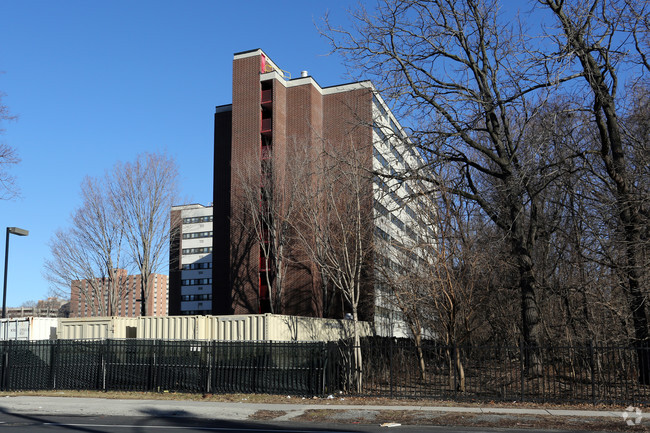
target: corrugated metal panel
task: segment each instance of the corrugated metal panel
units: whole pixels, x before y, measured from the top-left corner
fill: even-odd
[[[138,324],[137,318],[121,317],[90,317],[88,318],[75,318],[59,319],[59,325],[57,331],[57,337],[60,339],[95,339],[118,338],[126,338],[129,336],[135,336],[135,332],[131,335],[129,328],[136,329]]]
[[[57,332],[57,337],[60,339],[95,339],[108,338],[108,326],[110,322],[110,318],[74,318],[72,319],[60,319],[59,326]]]
[[[206,332],[207,316],[159,316],[157,317],[138,317],[138,329],[137,334],[138,338],[149,339],[184,340],[199,340],[210,339]]]
[[[209,338],[224,341],[262,341],[267,339],[267,315],[235,315],[231,316],[208,316],[209,326],[208,324]]]
[[[348,338],[352,338],[354,322],[348,320],[344,320],[278,315],[268,315],[268,328],[270,331],[269,339],[279,341],[331,341]],[[371,335],[371,329],[369,323],[365,322],[358,322],[358,331],[361,336]]]
[[[208,324],[205,338],[226,341],[332,341],[344,338],[350,338],[353,333],[353,322],[346,320],[326,319],[268,314],[258,315],[207,316]],[[366,322],[359,322],[359,332],[361,336],[371,335],[370,325]]]

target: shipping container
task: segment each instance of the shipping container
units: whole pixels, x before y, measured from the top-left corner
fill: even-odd
[[[34,340],[52,340],[56,338],[58,319],[56,318],[26,317],[24,318],[8,318],[0,319],[0,341],[11,340],[33,341]]]
[[[208,334],[213,340],[230,341],[333,341],[352,337],[353,331],[353,322],[349,320],[342,320],[268,314],[256,315],[206,316],[209,322],[208,327]],[[360,336],[371,335],[371,329],[368,322],[358,322]]]
[[[56,336],[60,339],[112,339],[137,338],[137,332],[138,318],[122,317],[112,316],[114,317],[60,318]]]
[[[254,315],[206,316],[151,316],[131,318],[115,317],[101,317],[60,319],[59,328],[57,334],[59,339],[117,339],[126,338],[176,340],[257,341],[333,341],[353,337],[353,322],[349,320],[326,319],[269,314]],[[371,328],[368,322],[359,322],[359,336],[371,336]]]

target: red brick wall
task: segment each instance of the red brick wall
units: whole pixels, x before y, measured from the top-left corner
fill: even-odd
[[[260,55],[235,60],[233,64],[232,142],[231,157],[231,213],[243,212],[238,204],[241,200],[240,173],[248,168],[252,161],[260,161],[261,155],[261,112]],[[259,280],[258,267],[259,247],[248,239],[250,232],[240,232],[238,227],[231,226],[231,237],[239,246],[232,252],[231,262],[235,262],[240,266],[232,270],[232,310],[234,314],[255,313],[259,312],[258,292]],[[240,238],[244,244],[239,243]]]
[[[372,95],[369,89],[356,90],[323,96],[317,88],[309,84],[285,88],[280,81],[273,81],[273,166],[280,181],[285,178],[295,155],[294,146],[307,146],[313,158],[320,154],[324,145],[355,146],[364,165],[371,169],[372,159]],[[231,301],[229,310],[219,307],[220,314],[258,313],[259,309],[258,299],[259,277],[259,249],[255,239],[244,239],[247,233],[242,234],[234,224],[230,225],[228,243],[224,239],[217,241],[217,215],[227,206],[217,200],[217,154],[226,157],[223,131],[227,126],[227,120],[218,126],[215,118],[215,224],[213,284],[213,311],[219,306]],[[230,167],[220,164],[221,169],[230,170],[230,193],[228,210],[231,216],[241,211],[237,204],[242,193],[239,171],[248,166],[261,163],[260,142],[261,108],[260,54],[237,59],[233,63],[233,98],[232,103],[230,163]],[[322,316],[321,290],[316,271],[304,253],[296,252],[297,256],[293,258],[298,264],[286,278],[284,313],[311,316]],[[230,252],[229,260],[221,261],[231,266],[229,282],[231,292],[229,298],[224,294],[217,295],[218,244],[223,249],[231,245],[236,245]],[[367,183],[367,196],[372,198],[372,183]],[[371,281],[366,296],[372,297]],[[369,220],[368,230],[372,232],[372,225]]]

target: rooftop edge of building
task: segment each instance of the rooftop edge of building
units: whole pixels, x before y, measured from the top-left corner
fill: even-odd
[[[172,206],[172,210],[179,210],[198,209],[206,209],[211,208],[214,206],[212,204],[206,205],[195,203],[191,204],[174,205]]]

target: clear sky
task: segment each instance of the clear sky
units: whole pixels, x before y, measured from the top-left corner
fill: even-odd
[[[346,19],[345,10],[358,4],[355,0],[316,1],[128,0],[56,0],[1,0],[0,5],[0,72],[0,91],[4,93],[3,102],[19,120],[1,125],[6,130],[0,139],[17,150],[22,161],[10,170],[17,178],[22,197],[13,201],[0,201],[0,241],[2,258],[0,265],[4,268],[5,226],[16,226],[29,230],[29,237],[10,236],[7,306],[19,306],[25,301],[43,299],[48,295],[49,284],[43,276],[44,262],[49,256],[48,243],[57,229],[69,226],[70,214],[80,205],[79,190],[84,175],[99,177],[116,162],[133,160],[138,153],[149,151],[165,151],[176,159],[180,167],[182,191],[190,203],[209,204],[212,200],[213,117],[214,106],[231,103],[232,58],[234,53],[257,48],[263,49],[278,66],[296,76],[306,69],[323,87],[347,81],[341,58],[327,55],[329,46],[316,27],[328,9],[333,23],[343,23]]]

